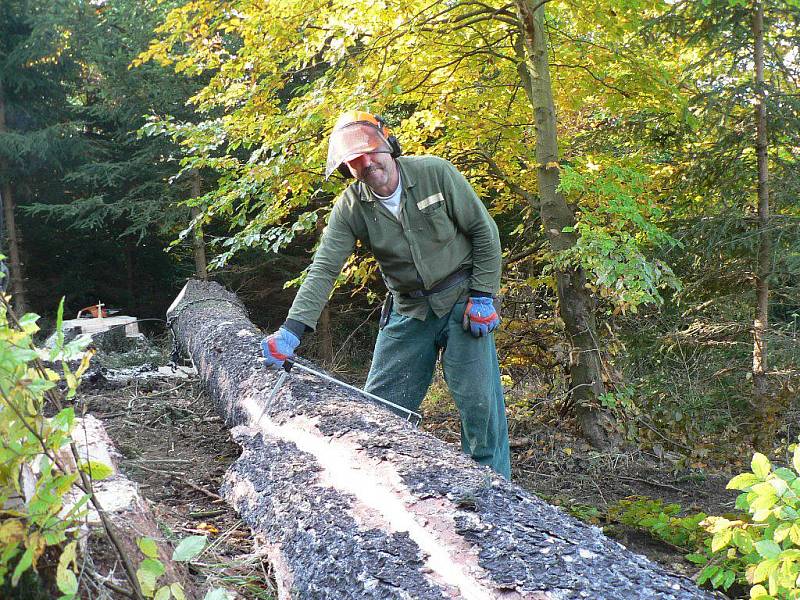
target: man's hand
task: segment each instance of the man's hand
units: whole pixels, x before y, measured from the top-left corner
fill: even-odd
[[[299,338],[285,328],[281,327],[277,331],[261,341],[262,352],[265,366],[270,367],[282,367],[285,360],[292,357],[296,348],[300,342]]]
[[[475,337],[480,337],[488,335],[498,327],[500,320],[495,310],[492,297],[470,297],[466,306],[463,319],[463,328],[471,333]]]

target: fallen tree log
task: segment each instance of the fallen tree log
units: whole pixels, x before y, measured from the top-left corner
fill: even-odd
[[[188,352],[223,417],[227,420],[244,452],[227,473],[222,492],[257,535],[274,569],[281,598],[389,599],[467,598],[472,599],[699,599],[716,597],[697,588],[689,579],[668,572],[603,535],[600,530],[577,521],[461,454],[459,450],[420,430],[380,406],[294,371],[267,407],[265,404],[279,375],[261,366],[259,342],[263,335],[249,320],[239,299],[215,283],[190,281],[169,309],[167,317],[180,344]]]

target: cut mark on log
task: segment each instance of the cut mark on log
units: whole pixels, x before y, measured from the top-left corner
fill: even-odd
[[[319,485],[334,488],[355,498],[359,509],[353,517],[366,524],[375,524],[376,517],[382,521],[382,530],[394,532],[407,532],[410,537],[427,556],[426,565],[433,580],[458,590],[458,597],[471,600],[497,599],[499,590],[491,584],[487,573],[478,565],[477,553],[455,530],[455,522],[438,518],[436,508],[443,509],[447,501],[437,500],[438,507],[416,501],[402,482],[398,474],[390,465],[369,459],[352,435],[333,439],[321,434],[316,425],[317,420],[297,415],[280,425],[265,415],[256,429],[273,438],[291,442],[300,450],[313,456],[322,470],[319,477]],[[252,423],[256,423],[263,410],[251,395],[242,401]],[[506,598],[525,598],[516,592],[502,594]],[[452,514],[456,507],[450,507],[442,514]],[[543,600],[551,595],[536,595]]]

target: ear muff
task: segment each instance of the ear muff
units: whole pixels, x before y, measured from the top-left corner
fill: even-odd
[[[353,178],[353,177],[346,163],[342,162],[337,168],[337,170],[345,179],[349,179]]]
[[[368,124],[379,130],[388,143],[391,151],[389,156],[396,158],[402,155],[402,149],[396,136],[392,134],[384,119],[378,115],[372,115],[368,113],[353,113],[367,117],[359,120],[356,122]],[[341,163],[337,168],[338,172],[346,179],[353,178],[346,163]]]
[[[385,121],[380,115],[373,115],[381,127],[381,132],[384,136],[389,144],[391,149],[391,157],[396,158],[402,155],[402,150],[398,140],[394,134],[392,134]]]

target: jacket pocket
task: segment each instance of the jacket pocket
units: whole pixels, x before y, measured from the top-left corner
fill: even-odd
[[[444,204],[444,196],[440,193],[436,193],[425,198],[417,202],[417,208],[424,214],[429,214],[443,208]]]
[[[419,212],[419,219],[423,222],[427,231],[427,241],[437,247],[448,244],[454,237],[456,232],[454,224],[446,208],[446,204],[442,193],[437,193],[424,198],[415,204]]]

